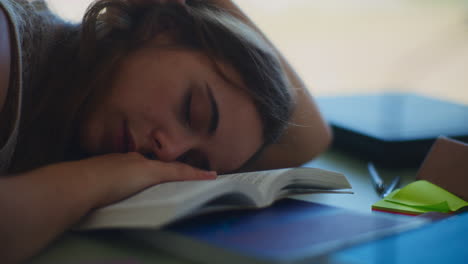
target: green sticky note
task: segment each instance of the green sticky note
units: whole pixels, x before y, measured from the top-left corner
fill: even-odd
[[[398,203],[391,202],[384,199],[382,199],[372,205],[372,209],[378,211],[380,211],[396,213],[408,215],[417,215],[433,211],[428,209],[422,208],[418,208],[412,207]],[[395,190],[394,193],[399,191],[400,190]],[[391,193],[389,196],[392,195]]]
[[[403,188],[392,193],[382,200],[416,209],[420,209],[423,211],[431,211],[447,213],[456,211],[463,207],[468,206],[468,202],[465,201],[442,188],[427,181],[421,180],[412,183]]]

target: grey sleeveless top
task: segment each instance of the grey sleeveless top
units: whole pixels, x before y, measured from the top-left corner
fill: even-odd
[[[21,26],[18,20],[18,13],[14,6],[5,0],[0,0],[0,6],[5,12],[10,24],[10,38],[12,42],[12,57],[10,86],[8,90],[8,100],[14,100],[5,104],[5,107],[13,107],[10,112],[13,114],[13,123],[7,140],[0,150],[0,174],[5,173],[8,167],[15,148],[21,114],[22,82],[22,51],[20,47],[21,43],[20,32],[21,34]]]
[[[0,6],[5,12],[10,25],[10,38],[12,42],[12,57],[10,83],[7,98],[8,102],[5,102],[4,108],[9,107],[8,111],[11,115],[13,122],[7,140],[0,147],[0,175],[5,174],[9,168],[16,146],[21,117],[22,99],[24,94],[24,90],[29,88],[26,86],[32,86],[34,71],[35,66],[40,64],[44,60],[46,55],[43,51],[49,43],[51,32],[46,29],[52,29],[51,25],[56,22],[56,17],[51,14],[43,0],[30,1],[26,0],[0,0]]]

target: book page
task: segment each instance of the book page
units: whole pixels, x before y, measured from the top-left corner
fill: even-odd
[[[282,197],[288,194],[299,193],[328,192],[333,189],[344,189],[351,188],[351,186],[343,174],[315,168],[299,167],[301,168],[294,168],[270,170],[236,174],[222,175],[219,178],[220,180],[227,179],[250,184],[255,185],[256,187],[262,195],[263,203],[270,203],[274,200]]]
[[[256,185],[258,189],[265,189],[271,187],[274,181],[289,170],[292,169],[280,169],[276,170],[271,170],[252,172],[232,174],[220,175],[217,180],[222,180],[226,179],[233,180],[239,182],[251,184]]]
[[[182,216],[189,214],[197,208],[211,200],[228,192],[232,192],[233,187],[225,182],[212,180],[210,181],[187,181],[163,183],[149,188],[131,197],[114,204],[99,209],[95,211],[83,220],[77,227],[79,229],[89,229],[119,227],[158,227]]]
[[[128,206],[150,204],[166,204],[179,203],[185,200],[196,197],[198,193],[209,194],[210,190],[216,189],[222,183],[214,181],[181,181],[179,182],[171,182],[155,185],[117,204],[110,206]]]
[[[279,187],[277,186],[283,182],[278,180],[283,177],[285,173],[286,175],[291,169],[278,169],[276,170],[259,171],[253,172],[243,173],[224,175],[218,176],[219,180],[231,180],[245,184],[249,184],[254,185],[261,195],[262,202],[258,205],[262,206],[273,202],[275,194],[276,194]]]
[[[294,192],[295,188],[302,192],[308,190],[312,192],[317,189],[348,188],[350,187],[345,177],[341,174],[310,168],[295,168],[234,174],[221,175],[215,180],[170,182],[156,185],[117,203],[98,209],[88,216],[79,228],[133,227],[157,227],[184,216],[191,214],[205,206],[216,208],[223,206],[228,208],[240,206],[256,206],[261,207],[271,203],[283,194]],[[292,188],[284,188],[288,185]]]
[[[98,209],[91,214],[78,225],[77,229],[89,229],[117,227],[157,227],[184,216],[200,211],[202,207],[217,199],[222,199],[218,203],[212,204],[219,209],[222,202],[230,202],[224,207],[231,208],[236,201],[242,206],[255,205],[259,195],[253,185],[244,184],[230,180],[223,181],[219,180],[201,180],[199,181],[192,181],[170,182],[153,186],[133,196],[114,204]]]

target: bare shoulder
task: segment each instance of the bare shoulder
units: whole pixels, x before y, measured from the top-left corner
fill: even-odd
[[[8,19],[4,10],[0,6],[0,113],[5,103],[9,85],[10,72],[11,56],[11,43],[10,36],[9,23]]]

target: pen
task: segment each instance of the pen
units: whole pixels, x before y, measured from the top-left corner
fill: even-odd
[[[379,196],[383,198],[390,194],[392,192],[397,188],[399,184],[401,179],[400,176],[397,176],[393,178],[393,179],[388,186],[385,185],[383,181],[372,162],[369,162],[367,167],[372,180],[376,191],[379,195]]]
[[[372,162],[369,162],[367,167],[375,188],[378,194],[380,194],[383,192],[384,188],[384,183],[382,179],[378,173],[375,167]]]
[[[400,176],[396,176],[392,181],[385,189],[382,193],[381,196],[383,198],[385,197],[395,190],[398,186],[400,182]]]

